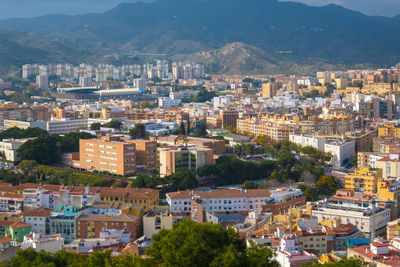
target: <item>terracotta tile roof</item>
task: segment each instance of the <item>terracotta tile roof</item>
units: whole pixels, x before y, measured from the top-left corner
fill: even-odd
[[[31,210],[27,210],[23,212],[23,216],[36,217],[49,217],[51,213],[51,211],[53,210],[49,209],[43,207],[42,207],[35,209]]]
[[[23,199],[23,195],[14,193],[7,193],[1,192],[0,197],[1,198],[10,198],[19,199]]]
[[[100,215],[82,215],[76,220],[81,221],[91,221],[110,222],[137,222],[139,218],[139,217],[134,215],[128,214],[123,214],[118,216]]]
[[[31,227],[31,225],[26,223],[21,222],[7,221],[0,221],[0,226],[8,226],[15,229],[16,228],[18,228]]]
[[[400,252],[394,249],[389,248],[389,252],[387,254],[379,255],[374,254],[369,248],[371,246],[367,245],[366,245],[356,247],[350,248],[347,249],[350,250],[354,252],[359,255],[364,256],[362,257],[371,259],[371,262],[378,262],[384,266],[400,266]]]
[[[226,198],[249,197],[265,197],[270,196],[270,191],[267,189],[250,189],[246,190],[234,189],[214,189],[216,190],[204,191],[193,191],[188,190],[168,193],[167,196],[173,199],[189,199],[195,195],[201,198]]]
[[[12,241],[12,238],[8,237],[3,237],[1,238],[0,239],[0,244],[2,245],[4,243],[8,243]]]

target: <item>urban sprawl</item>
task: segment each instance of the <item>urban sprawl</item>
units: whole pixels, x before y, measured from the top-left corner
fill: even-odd
[[[23,65],[16,80],[1,80],[0,87],[3,95],[9,97],[17,93],[14,82],[22,83],[44,94],[31,95],[29,101],[22,103],[2,98],[0,108],[0,247],[0,260],[10,260],[21,248],[54,253],[63,250],[86,255],[111,249],[115,255],[130,253],[142,257],[154,241],[153,237],[162,229],[172,230],[174,225],[189,220],[199,224],[219,224],[236,232],[249,246],[256,245],[266,246],[274,251],[274,259],[283,267],[297,266],[310,262],[331,263],[346,257],[358,256],[373,266],[398,266],[400,261],[400,67],[372,70],[322,71],[313,76],[301,77],[282,75],[231,75],[207,74],[201,64],[157,60],[143,65],[91,65],[87,64]]]

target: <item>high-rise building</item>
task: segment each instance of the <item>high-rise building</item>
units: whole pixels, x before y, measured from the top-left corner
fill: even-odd
[[[46,75],[37,75],[36,78],[36,84],[40,89],[44,89],[45,90],[49,89],[48,76]]]
[[[278,85],[275,83],[266,83],[262,84],[262,97],[267,98],[271,98],[276,95],[276,93],[278,89]]]

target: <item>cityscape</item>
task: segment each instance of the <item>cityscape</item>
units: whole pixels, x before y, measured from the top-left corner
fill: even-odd
[[[29,266],[247,266],[252,267],[363,266],[400,267],[400,40],[396,35],[389,43],[384,35],[399,30],[398,17],[388,17],[393,11],[366,3],[361,9],[354,4],[320,6],[313,1],[243,0],[185,0],[157,0],[125,3],[116,0],[114,8],[105,12],[77,15],[65,7],[65,14],[39,16],[34,9],[12,18],[0,14],[0,88],[0,266],[10,267]],[[369,33],[352,31],[358,25],[366,25]],[[304,14],[304,22],[294,21],[298,12]],[[90,1],[83,1],[76,6],[86,7]],[[287,22],[278,18],[284,10]],[[48,2],[39,5],[51,7]]]

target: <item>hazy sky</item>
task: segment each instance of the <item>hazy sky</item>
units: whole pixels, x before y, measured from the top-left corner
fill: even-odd
[[[122,2],[133,2],[136,0],[0,0],[0,19],[12,17],[29,17],[55,13],[72,14],[83,14],[93,12],[103,12],[113,7]],[[366,14],[373,15],[377,15],[392,16],[400,14],[400,0],[291,0],[293,1],[305,3],[311,5],[324,5],[330,3],[334,3],[351,9],[360,11]],[[284,2],[288,0],[280,0]]]
[[[354,10],[360,11],[365,14],[371,15],[375,15],[390,16],[400,15],[400,0],[289,0],[291,1],[304,3],[310,5],[320,6],[332,3]],[[286,0],[280,0],[283,1],[288,1]]]

